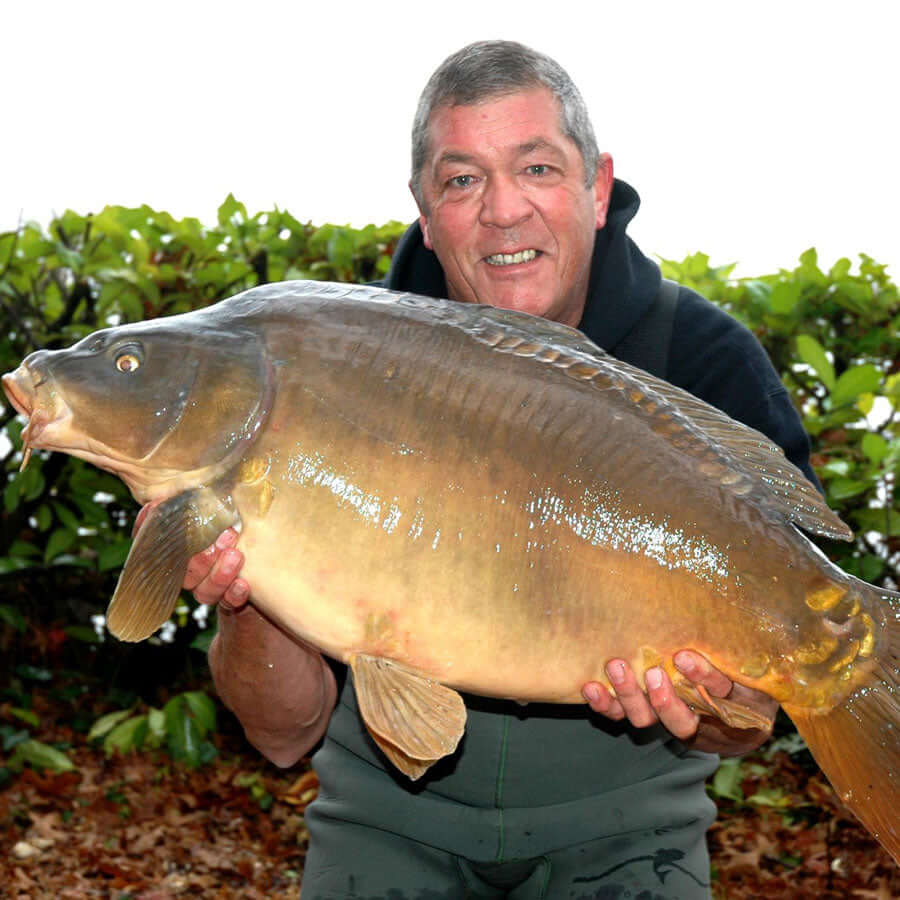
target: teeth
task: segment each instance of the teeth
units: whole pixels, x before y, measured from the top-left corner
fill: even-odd
[[[497,254],[486,257],[486,261],[491,265],[500,266],[516,264],[533,260],[537,255],[537,251],[533,249],[529,249],[512,254]]]

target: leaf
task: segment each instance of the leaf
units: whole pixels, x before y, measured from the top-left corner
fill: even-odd
[[[817,340],[810,335],[802,334],[797,337],[797,352],[802,361],[812,368],[830,391],[835,387],[835,374],[833,364],[828,360],[825,350]]]
[[[139,715],[125,720],[112,729],[103,741],[104,752],[109,756],[116,752],[123,753],[139,749],[142,745],[147,732],[147,715]]]
[[[843,372],[831,390],[831,398],[832,407],[837,407],[853,401],[861,394],[867,392],[875,392],[879,387],[881,380],[881,374],[875,366],[870,364],[864,364],[855,366]]]
[[[24,557],[41,557],[41,551],[39,547],[32,543],[17,539],[9,546],[9,552],[11,556]]]
[[[36,728],[40,726],[40,719],[33,711],[17,707],[9,707],[9,712],[15,717]]]
[[[711,789],[714,796],[730,799],[741,803],[744,797],[741,785],[743,780],[742,761],[737,758],[727,758],[722,760],[711,782]]]
[[[834,281],[839,281],[843,279],[849,274],[851,267],[851,260],[845,257],[842,257],[835,262],[829,273],[829,278]]]
[[[875,532],[887,537],[900,537],[900,509],[891,509],[866,508],[854,512],[852,518],[857,530],[863,533],[870,532]]]
[[[842,476],[848,476],[852,469],[850,461],[845,459],[832,459],[821,468],[821,472],[825,477]]]
[[[770,295],[769,301],[772,312],[781,315],[787,315],[792,312],[801,298],[802,288],[798,282],[792,281],[783,281],[775,284]]]
[[[55,558],[69,549],[77,539],[77,535],[68,529],[62,528],[58,528],[52,532],[47,542],[44,553],[44,561],[48,563]]]
[[[127,557],[132,543],[130,539],[125,539],[106,546],[101,550],[98,556],[98,567],[99,571],[106,571],[120,568],[124,563]]]
[[[888,442],[884,438],[877,434],[872,432],[867,432],[862,439],[861,446],[863,452],[873,463],[878,464],[887,456],[889,448]]]
[[[57,749],[33,739],[29,739],[17,744],[8,764],[9,768],[19,772],[25,763],[39,770],[48,769],[57,773],[75,770],[75,766],[64,753]]]
[[[861,494],[872,486],[867,482],[846,478],[838,478],[829,482],[827,489],[828,495],[831,500],[837,502]]]
[[[67,626],[62,630],[70,637],[84,643],[97,644],[102,642],[100,637],[97,633],[94,628],[87,626]]]
[[[148,713],[148,734],[146,743],[152,747],[160,747],[165,743],[166,735],[165,715],[162,711],[155,708],[151,708]]]
[[[195,717],[201,738],[211,730],[216,730],[216,707],[213,701],[203,692],[184,692],[183,697]]]
[[[224,227],[235,222],[244,222],[248,219],[246,207],[236,199],[232,193],[229,193],[224,201],[219,208],[217,215],[219,225]]]
[[[21,487],[17,478],[8,483],[4,489],[4,506],[7,513],[13,513],[18,506],[21,495]]]
[[[51,508],[46,504],[42,504],[38,509],[35,515],[37,526],[39,531],[43,532],[47,531],[52,523],[53,517]]]
[[[860,576],[863,580],[871,583],[876,581],[880,578],[884,571],[885,567],[884,561],[872,554],[864,554],[859,560],[859,566]]]
[[[59,502],[53,501],[52,506],[61,523],[70,530],[76,533],[81,526],[81,524],[76,516],[68,508]]]
[[[793,801],[789,793],[786,793],[783,789],[775,787],[764,788],[747,797],[747,802],[752,803],[756,805],[780,808],[791,806]]]
[[[163,709],[166,723],[167,744],[170,752],[174,759],[184,762],[193,768],[199,764],[199,748],[200,738],[195,721],[183,696],[178,696],[169,701]]]
[[[352,264],[355,247],[352,234],[343,228],[336,228],[329,239],[327,246],[327,259],[340,269],[349,268]]]
[[[863,392],[856,400],[855,406],[864,416],[868,416],[874,408],[875,398],[874,394],[867,392]]]
[[[117,725],[132,714],[132,709],[125,709],[106,714],[97,720],[92,726],[87,737],[88,741],[99,739],[108,733]]]
[[[27,502],[35,499],[41,495],[45,488],[45,478],[39,466],[32,464],[19,474],[17,479],[21,482],[21,491],[23,499]]]
[[[32,561],[15,557],[0,557],[0,574],[7,574],[11,572],[17,571],[31,567],[35,565]]]

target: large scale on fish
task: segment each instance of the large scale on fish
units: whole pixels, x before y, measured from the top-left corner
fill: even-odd
[[[99,331],[66,350],[35,352],[2,381],[11,402],[29,421],[22,435],[26,447],[66,451],[120,475],[140,503],[154,503],[133,545],[107,615],[109,630],[125,641],[143,640],[171,616],[189,557],[210,544],[226,526],[238,525],[254,604],[284,628],[352,668],[361,713],[371,735],[395,765],[414,779],[457,747],[466,714],[458,690],[525,701],[580,703],[585,682],[606,680],[604,665],[612,657],[628,658],[638,674],[659,663],[677,680],[671,655],[683,647],[698,650],[733,680],[768,693],[782,704],[841,797],[898,861],[900,857],[900,596],[857,580],[831,564],[805,534],[848,539],[852,534],[772,441],[679,389],[613,359],[572,329],[523,314],[359,287],[292,281],[253,289],[201,311]],[[737,725],[760,725],[754,711],[703,695],[682,681],[677,690],[700,711]]]

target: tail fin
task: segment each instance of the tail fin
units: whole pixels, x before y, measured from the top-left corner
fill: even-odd
[[[884,604],[888,604],[883,633],[876,649],[869,680],[853,692],[842,705],[822,714],[805,707],[785,705],[785,711],[790,716],[823,772],[844,802],[900,865],[900,594],[875,588],[870,585],[858,584],[858,588],[874,600],[883,616]]]

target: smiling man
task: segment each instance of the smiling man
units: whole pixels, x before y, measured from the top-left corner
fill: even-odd
[[[595,231],[604,226],[613,181],[611,159],[604,154],[588,177],[577,145],[560,131],[559,103],[548,88],[540,87],[472,105],[441,106],[433,112],[428,130],[431,151],[411,184],[422,213],[420,220],[425,245],[441,260],[450,300],[481,302],[550,318],[575,327],[579,324],[586,299]]]
[[[765,740],[766,731],[733,732],[687,708],[661,668],[646,672],[646,694],[623,659],[607,663],[616,698],[598,684],[585,685],[586,707],[531,706],[467,696],[468,725],[462,747],[413,785],[395,774],[363,728],[345,672],[276,628],[254,610],[233,531],[225,533],[214,548],[193,559],[186,584],[202,602],[218,603],[220,630],[209,652],[212,671],[224,702],[238,715],[250,740],[278,765],[291,765],[322,739],[313,761],[323,788],[305,816],[312,840],[303,880],[303,900],[356,897],[499,897],[708,898],[710,874],[704,834],[715,814],[703,784],[718,762],[714,752],[743,753]],[[632,243],[625,229],[639,207],[635,190],[613,178],[612,159],[599,151],[582,98],[556,62],[517,43],[476,43],[449,57],[429,80],[414,122],[411,187],[421,213],[398,247],[385,287],[529,312],[577,327],[607,351],[680,385],[773,438],[809,475],[808,444],[792,405],[762,349],[746,330],[693,292],[662,283],[658,267]],[[729,696],[772,716],[775,703],[731,682],[688,648],[675,656],[680,671],[715,696]]]

